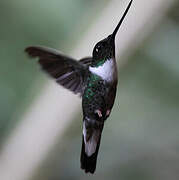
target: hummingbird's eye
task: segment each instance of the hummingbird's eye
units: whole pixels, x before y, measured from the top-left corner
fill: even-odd
[[[95,52],[99,52],[101,48],[101,47],[102,46],[98,45],[95,50],[97,51]]]

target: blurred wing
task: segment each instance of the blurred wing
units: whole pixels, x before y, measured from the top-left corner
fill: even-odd
[[[58,51],[53,49],[39,46],[34,46],[30,47],[26,47],[25,51],[29,56],[33,58],[38,57],[39,59],[38,61],[44,71],[51,75],[54,79],[55,78],[57,83],[70,90],[76,94],[78,93],[82,94],[83,93],[84,85],[84,81],[85,73],[89,72],[88,71],[88,68],[84,65],[82,65],[86,63],[80,63],[77,61],[71,58],[64,55]]]
[[[92,62],[92,57],[86,57],[81,59],[80,58],[79,62],[87,66],[90,66]]]

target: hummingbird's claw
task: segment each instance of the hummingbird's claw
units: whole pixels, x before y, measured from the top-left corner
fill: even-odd
[[[96,112],[94,113],[97,113],[100,119],[102,116],[102,114],[100,110],[98,109],[94,111]]]
[[[111,111],[108,109],[106,112],[106,116],[109,116]]]

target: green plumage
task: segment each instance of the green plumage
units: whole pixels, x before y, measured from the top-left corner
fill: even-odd
[[[98,81],[102,80],[101,79],[98,75],[92,74],[91,74],[88,79],[87,87],[84,93],[84,98],[89,99],[93,98],[93,97],[95,93],[96,88],[97,88]]]

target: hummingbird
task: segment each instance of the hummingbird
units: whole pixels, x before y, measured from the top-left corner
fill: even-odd
[[[67,56],[60,52],[56,50],[49,48],[41,46],[31,46],[26,48],[25,51],[31,58],[39,58],[38,62],[43,70],[56,80],[56,82],[65,88],[71,91],[75,94],[79,94],[82,99],[83,121],[82,144],[80,161],[81,163],[81,168],[87,173],[94,173],[96,169],[97,158],[100,142],[105,120],[109,117],[115,100],[116,93],[118,80],[117,69],[117,65],[115,57],[115,37],[131,5],[133,0],[131,0],[128,5],[123,15],[118,24],[111,35],[100,41],[96,44],[93,50],[92,57],[86,57],[79,60],[75,60],[74,58]]]

